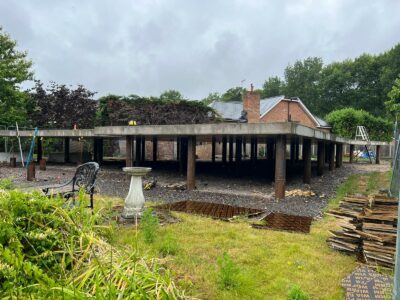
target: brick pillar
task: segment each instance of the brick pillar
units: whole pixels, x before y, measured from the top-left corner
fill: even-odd
[[[222,139],[222,161],[224,165],[227,161],[227,138],[224,136]]]
[[[350,145],[349,156],[349,162],[352,163],[354,162],[354,157],[353,153],[354,155],[354,150],[355,146],[354,145]]]
[[[304,165],[303,182],[307,184],[310,184],[311,182],[311,170],[312,172],[311,165],[311,140],[309,139],[304,139],[303,142],[303,157],[302,157]]]
[[[324,172],[325,158],[325,142],[321,141],[318,142],[317,155],[317,174],[318,176],[322,176]]]
[[[126,167],[133,167],[133,140],[132,136],[126,136]]]
[[[196,136],[192,136],[188,138],[187,157],[187,190],[191,190],[195,189],[195,175],[196,155]]]
[[[282,135],[278,135],[276,139],[276,144],[275,167],[275,198],[278,199],[284,199],[285,197],[285,191],[286,169],[286,136]]]
[[[381,146],[379,145],[377,145],[376,148],[375,160],[376,164],[380,164],[380,152]]]
[[[330,143],[329,145],[328,152],[329,169],[332,172],[335,166],[335,147],[334,143]]]

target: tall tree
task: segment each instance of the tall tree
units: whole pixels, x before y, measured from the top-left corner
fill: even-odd
[[[93,100],[94,92],[92,92],[80,85],[75,89],[71,89],[64,85],[59,85],[55,83],[51,83],[50,87],[45,89],[40,81],[36,81],[36,85],[30,94],[31,101],[34,107],[34,110],[30,112],[29,117],[35,126],[49,128],[62,128],[64,129],[71,128],[75,125],[79,128],[93,128],[97,106],[97,102]]]
[[[322,58],[317,57],[309,57],[302,61],[297,61],[292,65],[288,65],[285,70],[286,90],[286,97],[299,97],[313,113],[320,114],[318,109],[320,98],[320,86],[319,86],[323,64]]]
[[[261,98],[265,98],[282,95],[285,93],[286,85],[284,80],[277,76],[272,76],[274,77],[270,77],[264,82],[263,87],[261,93]]]
[[[400,120],[400,77],[398,78],[397,78],[391,90],[388,94],[389,100],[385,102],[385,105],[388,112],[390,116],[394,119]]]
[[[208,105],[214,101],[220,101],[221,99],[221,95],[219,93],[215,92],[213,93],[209,93],[209,95],[205,98],[200,101],[207,105]]]
[[[223,101],[229,102],[230,101],[242,101],[242,96],[246,89],[242,87],[236,87],[228,89],[222,96],[221,99]]]
[[[0,27],[0,122],[4,125],[10,125],[15,122],[26,123],[26,106],[27,98],[25,93],[20,90],[20,84],[25,81],[32,79],[33,74],[31,70],[32,63],[27,58],[27,53],[16,50],[16,41],[12,40],[10,36]]]
[[[167,100],[176,101],[185,100],[185,99],[181,93],[179,91],[175,90],[167,90],[162,93],[159,98],[161,99],[159,100]]]

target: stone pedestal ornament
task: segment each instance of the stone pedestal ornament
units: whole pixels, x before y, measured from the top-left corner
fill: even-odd
[[[140,167],[126,167],[122,169],[126,174],[131,176],[130,186],[128,194],[125,199],[125,203],[123,211],[121,215],[121,221],[135,221],[136,217],[140,217],[144,207],[145,199],[143,194],[142,181],[142,177],[150,172],[152,168]]]

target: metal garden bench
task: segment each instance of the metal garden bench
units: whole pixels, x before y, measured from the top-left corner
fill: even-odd
[[[73,199],[75,202],[75,196],[79,193],[80,189],[84,189],[86,194],[90,195],[90,203],[89,207],[93,210],[93,201],[94,189],[96,181],[96,177],[99,170],[99,164],[95,162],[88,162],[77,167],[74,177],[69,181],[63,184],[55,186],[51,186],[43,189],[43,192],[48,196],[54,193],[54,190],[59,189],[70,186],[72,187],[66,191],[64,190],[58,193],[67,200]]]

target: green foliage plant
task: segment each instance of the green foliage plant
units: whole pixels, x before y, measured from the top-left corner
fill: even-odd
[[[219,269],[218,276],[218,284],[221,289],[231,289],[237,287],[239,284],[239,278],[240,270],[239,266],[235,263],[229,255],[228,253],[224,252],[222,256],[217,261]]]
[[[150,208],[148,208],[144,210],[140,220],[140,227],[143,238],[145,242],[149,244],[154,242],[157,236],[159,225],[159,220],[157,216],[153,214],[153,210]]]
[[[302,290],[299,285],[294,285],[289,289],[288,294],[288,300],[308,300],[310,299],[309,295]]]
[[[175,255],[179,250],[179,248],[178,243],[176,238],[172,233],[168,232],[162,237],[161,242],[159,247],[159,251],[162,256]]]
[[[10,190],[14,189],[15,185],[14,187],[14,181],[13,183],[12,179],[8,178],[5,178],[0,180],[0,190]]]

